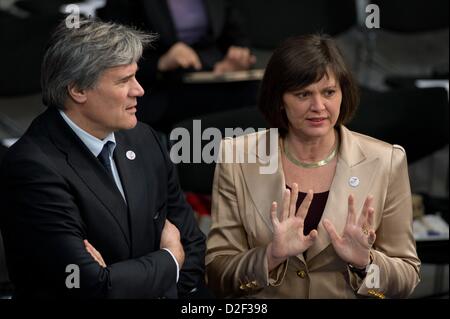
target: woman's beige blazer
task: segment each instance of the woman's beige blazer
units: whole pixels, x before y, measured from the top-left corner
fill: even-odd
[[[222,141],[221,154],[233,148],[241,159],[239,163],[217,163],[213,186],[212,225],[207,244],[207,254],[206,259],[208,284],[218,296],[227,297],[282,298],[356,298],[365,296],[402,298],[410,295],[418,283],[420,262],[417,255],[412,230],[412,204],[406,157],[404,149],[349,130],[342,126],[339,130],[341,142],[335,174],[323,215],[334,224],[338,232],[342,233],[347,217],[347,201],[349,193],[354,195],[356,211],[360,214],[365,199],[370,194],[374,196],[376,240],[372,249],[373,262],[365,279],[350,271],[347,264],[338,257],[322,224],[318,226],[318,237],[312,247],[308,249],[305,259],[303,254],[290,258],[269,274],[266,256],[266,247],[271,242],[273,229],[270,217],[270,208],[273,201],[282,202],[282,193],[285,188],[285,182],[278,143],[274,152],[268,156],[258,155],[258,149],[267,138],[268,130]],[[262,167],[268,167],[268,161],[278,164],[272,174],[262,174]],[[255,161],[241,161],[247,157]]]

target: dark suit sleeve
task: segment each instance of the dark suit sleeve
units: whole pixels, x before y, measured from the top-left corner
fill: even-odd
[[[205,242],[206,238],[199,228],[195,219],[192,209],[187,203],[181,189],[175,167],[170,159],[166,149],[157,138],[153,130],[151,130],[158,142],[166,160],[168,171],[168,209],[167,218],[179,229],[185,253],[185,261],[182,267],[178,283],[178,290],[179,296],[183,297],[203,283],[204,277],[204,262],[206,245]]]
[[[103,269],[86,250],[82,240],[86,238],[86,226],[83,222],[83,212],[79,210],[76,203],[78,195],[70,186],[49,164],[50,160],[39,149],[28,147],[6,159],[1,169],[3,202],[5,206],[0,215],[2,230],[4,234],[7,259],[13,280],[17,285],[19,294],[36,297],[52,297],[55,292],[57,297],[105,298],[152,298],[162,296],[175,285],[176,266],[168,251],[159,250],[135,259],[131,259],[109,265]],[[66,281],[70,273],[66,273],[66,267],[71,264],[80,267],[80,287],[71,289],[66,288]],[[183,236],[187,241],[192,239],[192,224],[174,213],[176,223],[186,222],[186,229],[183,229]],[[186,271],[192,273],[195,263],[189,260]]]
[[[230,46],[250,47],[250,41],[246,33],[245,21],[238,10],[231,4],[229,0],[224,0],[224,8],[223,10],[225,15],[224,19],[224,24],[222,32],[218,38],[217,43],[225,54]]]

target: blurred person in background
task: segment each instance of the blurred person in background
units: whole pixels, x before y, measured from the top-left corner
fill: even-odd
[[[183,83],[183,76],[187,73],[199,71],[210,71],[220,75],[226,72],[248,70],[257,60],[250,50],[250,43],[244,31],[244,22],[229,0],[140,0],[136,1],[108,0],[106,6],[97,12],[100,18],[138,27],[143,30],[157,33],[160,39],[154,44],[155,50],[145,50],[138,74],[138,78],[145,88],[152,92],[143,98],[148,107],[138,112],[139,118],[159,129],[166,131],[177,121],[188,117],[235,107],[256,105],[257,84],[249,82],[227,83],[189,84]]]

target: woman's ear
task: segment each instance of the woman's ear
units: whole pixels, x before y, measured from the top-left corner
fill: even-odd
[[[75,102],[78,103],[85,103],[87,99],[86,90],[82,89],[80,89],[74,84],[69,84],[67,88],[69,97]]]

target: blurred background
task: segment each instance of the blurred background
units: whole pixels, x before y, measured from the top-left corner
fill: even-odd
[[[449,47],[448,0],[339,0],[229,0],[228,3],[240,17],[240,27],[258,61],[245,73],[216,76],[209,74],[182,77],[183,89],[190,93],[176,101],[177,107],[190,109],[188,113],[175,117],[172,106],[162,105],[161,99],[141,100],[139,107],[148,111],[137,113],[141,120],[157,128],[168,147],[175,142],[170,140],[169,134],[174,127],[183,127],[192,132],[192,119],[202,119],[202,128],[217,127],[224,133],[225,127],[263,128],[268,126],[256,109],[257,89],[265,66],[274,48],[284,39],[290,36],[318,32],[328,33],[336,39],[355,75],[361,88],[361,102],[356,116],[348,128],[393,143],[402,145],[407,151],[414,206],[414,228],[419,256],[422,261],[422,280],[411,298],[448,298],[449,280],[448,220],[449,216],[449,110],[448,99]],[[66,6],[74,2],[61,0],[0,0],[0,159],[9,146],[20,137],[34,118],[45,109],[40,96],[40,65],[47,40],[55,26],[65,17]],[[188,201],[196,211],[201,228],[207,234],[209,227],[210,197],[214,164],[182,164],[178,165],[179,177]],[[107,17],[103,10],[107,0],[90,0],[76,3],[82,15]],[[8,298],[13,287],[8,279],[0,233],[0,298]],[[211,100],[211,106],[194,107],[201,104],[196,99],[211,89],[221,102]]]

